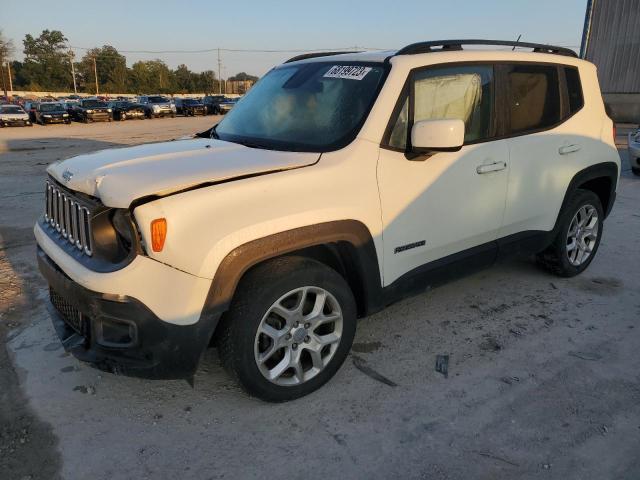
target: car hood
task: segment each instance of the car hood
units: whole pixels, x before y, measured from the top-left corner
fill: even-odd
[[[111,207],[127,208],[134,200],[148,196],[162,196],[201,185],[230,180],[236,178],[298,168],[314,164],[319,160],[320,153],[274,151],[246,147],[242,145],[218,140],[196,138],[105,150],[78,156],[48,166],[47,172],[64,186],[101,199],[102,203]]]

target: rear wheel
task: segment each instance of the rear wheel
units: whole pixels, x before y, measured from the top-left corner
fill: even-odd
[[[230,310],[223,319],[218,337],[222,364],[239,382],[248,393],[267,401],[287,401],[309,394],[320,387],[332,377],[343,363],[350,349],[356,331],[356,306],[351,290],[342,276],[330,268],[314,260],[298,257],[282,257],[265,263],[253,269],[240,282]]]
[[[601,202],[598,196],[591,191],[578,189],[573,195],[571,199],[561,213],[559,232],[551,245],[543,252],[538,255],[538,261],[547,269],[558,276],[569,277],[575,276],[585,270],[594,258],[600,243],[602,232],[604,215]]]

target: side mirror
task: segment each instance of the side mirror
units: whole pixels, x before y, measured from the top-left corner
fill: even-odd
[[[411,136],[412,151],[415,153],[430,153],[444,151],[456,151],[461,149],[464,143],[465,125],[463,121],[459,119],[438,119],[436,120],[425,120],[416,122],[412,127]]]

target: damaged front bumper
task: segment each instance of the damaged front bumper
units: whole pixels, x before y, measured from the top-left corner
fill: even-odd
[[[161,379],[193,378],[202,354],[208,345],[220,316],[204,316],[196,323],[189,325],[177,325],[161,320],[139,300],[128,296],[99,293],[83,287],[66,275],[42,249],[38,247],[38,262],[40,271],[49,284],[51,301],[49,308],[54,327],[65,349],[77,358],[105,371],[137,377]]]

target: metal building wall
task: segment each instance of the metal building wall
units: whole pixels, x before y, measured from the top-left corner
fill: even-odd
[[[592,0],[592,15],[586,39],[585,58],[598,66],[601,88],[604,93],[640,93],[640,0]]]

